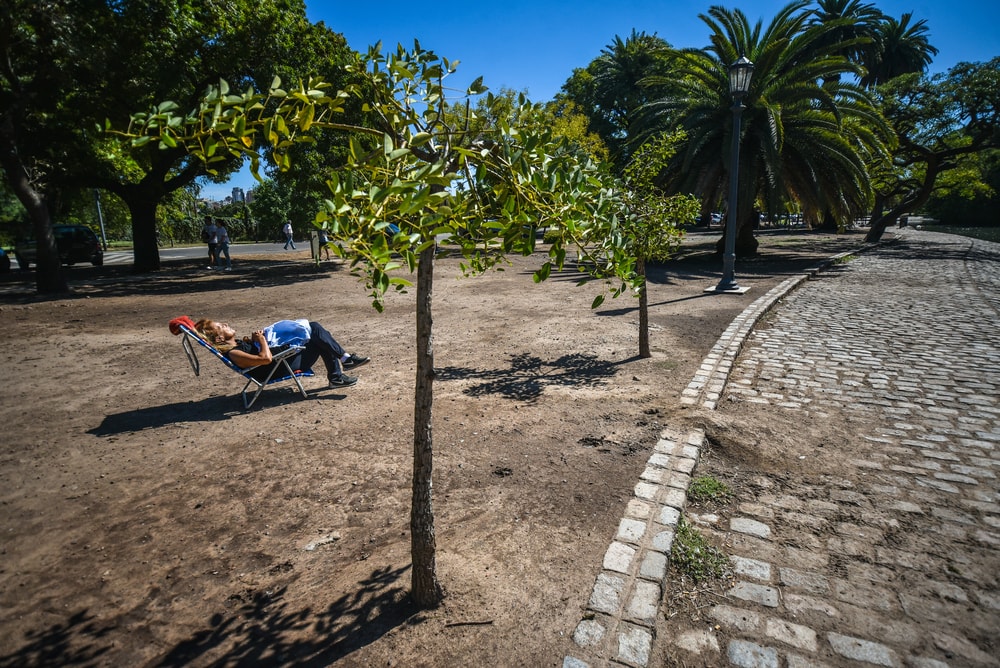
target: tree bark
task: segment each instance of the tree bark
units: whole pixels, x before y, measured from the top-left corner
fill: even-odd
[[[140,273],[156,271],[160,270],[161,266],[158,247],[155,234],[156,226],[156,211],[158,207],[158,199],[153,199],[142,192],[127,188],[124,200],[129,209],[132,223],[133,247],[133,270]]]
[[[192,161],[180,171],[171,176],[171,168],[178,159],[178,151],[156,151],[152,156],[150,168],[140,181],[133,183],[122,183],[105,179],[85,183],[90,187],[97,187],[114,193],[124,201],[129,208],[132,226],[133,248],[133,270],[139,273],[157,271],[161,268],[158,245],[156,239],[156,214],[160,201],[168,194],[191,183],[199,174],[200,166],[196,161]]]
[[[436,607],[443,598],[443,591],[438,581],[436,571],[436,545],[432,496],[433,449],[432,428],[433,384],[434,374],[432,296],[435,249],[433,244],[420,253],[418,269],[416,323],[417,327],[417,352],[414,420],[414,452],[410,527],[411,533],[412,597],[416,604],[423,608]]]
[[[29,177],[27,168],[23,163],[18,152],[14,124],[9,114],[5,114],[0,125],[0,162],[5,172],[12,191],[27,211],[31,221],[36,244],[36,289],[39,294],[57,294],[69,292],[69,287],[62,266],[52,228],[52,220],[45,196],[34,187]]]
[[[759,245],[754,235],[754,223],[752,215],[741,220],[737,230],[736,243],[736,254],[737,258],[744,257],[751,257],[756,255]],[[723,234],[716,244],[716,253],[720,255],[724,254],[725,244],[726,228],[724,221]]]
[[[649,339],[648,316],[648,301],[645,264],[645,260],[642,258],[638,258],[636,267],[637,273],[642,278],[642,284],[639,294],[639,358],[647,358],[651,357]]]
[[[928,201],[933,191],[937,177],[944,168],[945,162],[938,156],[932,156],[926,163],[924,176],[919,188],[909,196],[903,199],[899,204],[877,219],[872,220],[869,231],[865,237],[865,241],[871,243],[880,241],[886,229],[897,221],[903,215],[918,209]]]

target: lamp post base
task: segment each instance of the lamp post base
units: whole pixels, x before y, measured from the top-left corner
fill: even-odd
[[[721,285],[710,286],[703,291],[706,293],[733,294],[744,294],[750,290],[750,286],[742,286],[734,284],[729,286],[725,286]]]

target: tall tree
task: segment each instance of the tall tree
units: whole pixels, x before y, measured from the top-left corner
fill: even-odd
[[[810,24],[805,0],[786,5],[764,29],[759,21],[753,27],[742,12],[716,6],[700,17],[709,27],[711,45],[705,49],[687,49],[674,52],[673,75],[681,91],[649,104],[651,115],[683,129],[690,138],[660,176],[668,193],[694,193],[713,203],[724,200],[730,178],[728,157],[732,131],[732,100],[729,88],[728,66],[744,55],[755,64],[749,92],[743,99],[741,146],[738,174],[737,255],[744,256],[756,253],[754,208],[758,201],[796,201],[813,217],[827,210],[844,219],[864,214],[871,202],[871,187],[865,163],[868,156],[882,152],[891,133],[870,99],[859,86],[846,82],[840,75],[859,73],[858,67],[834,52],[835,46],[821,47],[821,39],[831,27],[827,24]]]
[[[564,85],[557,99],[573,102],[579,110],[590,117],[590,130],[598,134],[609,148],[612,161],[622,169],[628,162],[630,151],[640,143],[635,137],[635,126],[639,119],[639,111],[649,101],[663,95],[669,86],[667,53],[670,45],[662,38],[633,30],[630,36],[623,40],[619,35],[584,69],[578,69]],[[645,83],[649,77],[658,77],[659,83],[651,88]]]
[[[904,13],[899,21],[891,17],[884,17],[877,26],[872,41],[860,52],[860,59],[865,68],[865,72],[861,79],[861,84],[869,89],[905,74],[925,72],[938,50],[929,43],[927,20],[920,20],[910,25],[913,13]]]
[[[364,278],[378,309],[387,289],[403,290],[413,285],[396,271],[416,272],[416,376],[413,447],[413,489],[411,513],[412,597],[421,606],[435,606],[444,596],[436,572],[436,538],[432,500],[433,445],[432,426],[434,363],[432,304],[435,250],[441,234],[459,244],[467,273],[481,273],[503,262],[508,253],[532,253],[538,227],[548,224],[555,233],[547,260],[534,276],[540,282],[564,265],[567,247],[576,247],[582,268],[598,275],[623,279],[614,291],[620,295],[634,279],[633,264],[622,241],[615,195],[604,187],[596,166],[553,136],[545,110],[520,96],[508,119],[500,111],[510,105],[507,97],[486,95],[484,107],[496,121],[483,124],[473,105],[448,105],[445,78],[454,71],[452,63],[416,46],[410,51],[401,48],[387,56],[376,45],[356,71],[366,82],[330,96],[328,86],[314,82],[287,93],[273,86],[269,101],[253,94],[227,95],[217,90],[204,101],[197,113],[178,116],[176,105],[162,104],[156,113],[139,115],[129,133],[137,141],[184,148],[203,161],[211,158],[204,146],[210,142],[220,150],[248,153],[243,138],[257,133],[277,150],[276,163],[285,166],[290,160],[286,149],[315,128],[340,129],[350,133],[351,169],[332,179],[325,217],[338,250]],[[351,95],[360,95],[372,113],[375,128],[335,122]],[[465,93],[469,98],[486,92],[479,78]],[[393,224],[400,232],[387,233]]]
[[[185,152],[143,145],[125,153],[93,131],[107,119],[122,127],[131,111],[167,98],[193,109],[208,86],[224,78],[240,89],[250,85],[265,87],[275,74],[319,73],[331,80],[343,70],[339,67],[355,56],[340,35],[308,21],[303,0],[207,0],[195,3],[178,3],[171,0],[122,0],[114,3],[67,0],[11,0],[0,11],[0,97],[4,102],[0,125],[0,152],[7,157],[4,173],[32,211],[41,254],[45,258],[53,202],[61,190],[97,187],[115,193],[131,211],[135,268],[143,271],[160,267],[156,241],[156,207],[164,196],[205,175],[223,176],[239,167],[241,161],[217,155],[207,164],[189,158]],[[57,261],[42,262],[37,272],[40,290],[65,289]]]
[[[58,206],[58,170],[77,123],[65,123],[66,107],[74,107],[72,100],[64,99],[74,87],[86,59],[80,43],[96,36],[95,15],[83,6],[75,17],[58,1],[11,0],[0,5],[0,164],[11,190],[26,210],[37,242],[36,288],[41,293],[59,293],[68,290],[51,227],[51,212]]]
[[[917,210],[928,201],[943,173],[961,166],[963,157],[1000,147],[1000,56],[985,63],[960,63],[946,73],[929,76],[910,74],[896,77],[880,88],[883,112],[894,128],[898,138],[898,147],[892,154],[891,165],[885,167],[877,201],[872,213],[867,240],[878,241],[887,227],[896,223],[903,214]]]
[[[840,55],[854,62],[859,62],[875,40],[880,23],[885,16],[874,4],[861,2],[860,0],[817,0],[816,6],[812,11],[811,25],[819,25],[825,28],[816,41],[815,49],[825,54]]]

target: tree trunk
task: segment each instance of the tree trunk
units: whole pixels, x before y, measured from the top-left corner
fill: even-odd
[[[892,225],[903,215],[918,209],[928,201],[933,191],[937,176],[943,170],[942,159],[936,155],[927,160],[923,179],[919,187],[896,206],[890,209],[888,213],[872,221],[869,231],[864,240],[871,243],[880,241],[885,230]]]
[[[880,241],[883,235],[885,230],[897,220],[899,216],[893,216],[891,212],[873,220],[870,225],[869,230],[865,237],[866,243],[874,243]]]
[[[156,240],[156,212],[158,205],[158,199],[149,196],[141,190],[127,189],[124,199],[129,209],[132,223],[133,249],[133,270],[140,273],[158,271],[161,267],[158,246]]]
[[[754,221],[752,215],[740,221],[737,232],[736,241],[736,254],[737,258],[744,257],[751,257],[756,255],[759,244],[754,235]],[[727,228],[724,220],[723,236],[716,242],[716,253],[722,255],[725,250],[725,240]]]
[[[156,214],[160,201],[168,194],[191,183],[199,174],[198,162],[194,161],[178,173],[171,176],[171,166],[182,156],[180,150],[168,151],[157,150],[151,154],[151,166],[142,179],[135,183],[120,183],[116,181],[101,180],[88,185],[113,192],[125,202],[129,209],[131,218],[133,243],[133,270],[137,272],[158,271],[161,267],[156,234]]]
[[[432,296],[435,249],[433,244],[420,253],[418,269],[416,322],[417,326],[417,353],[414,422],[414,453],[410,528],[411,532],[412,596],[416,604],[423,608],[436,607],[443,598],[443,591],[436,576],[436,548],[432,494],[433,448],[432,429],[433,385],[434,374]]]
[[[825,210],[822,217],[821,222],[817,228],[818,231],[829,232],[839,232],[840,228],[836,218],[831,211]]]
[[[649,341],[648,314],[648,301],[645,265],[645,260],[642,258],[638,258],[636,267],[637,273],[642,278],[642,283],[639,294],[639,358],[647,358],[651,357]]]
[[[36,245],[36,289],[39,294],[56,294],[69,292],[68,284],[61,263],[52,229],[51,215],[43,194],[34,188],[28,176],[28,169],[22,162],[17,147],[13,122],[9,115],[5,114],[0,129],[0,162],[5,172],[12,191],[27,211],[31,220]]]

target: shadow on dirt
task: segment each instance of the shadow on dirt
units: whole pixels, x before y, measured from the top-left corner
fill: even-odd
[[[167,667],[203,664],[208,660],[215,665],[249,666],[290,665],[305,667],[327,666],[376,641],[390,631],[410,621],[419,623],[418,610],[411,602],[399,580],[409,566],[396,569],[378,569],[351,591],[318,613],[308,609],[288,610],[282,599],[286,589],[253,592],[248,601],[224,615],[214,614],[204,629],[178,644],[153,665]],[[220,657],[219,647],[228,647]]]
[[[91,435],[103,437],[194,422],[218,422],[228,420],[239,414],[295,403],[304,399],[293,386],[265,391],[249,411],[243,408],[242,400],[238,394],[207,398],[196,401],[186,401],[132,410],[105,416],[100,425],[88,431]],[[307,390],[308,400],[339,401],[347,398],[347,394],[318,394],[326,388]]]
[[[74,267],[66,269],[67,279],[71,290],[70,294],[38,295],[35,291],[34,270],[0,275],[0,302],[41,301],[52,299],[106,297],[122,297],[139,295],[160,296],[191,294],[238,290],[245,288],[266,288],[309,283],[326,278],[332,273],[348,271],[345,264],[324,263],[320,268],[310,262],[248,258],[241,261],[232,272],[211,271],[201,268],[192,268],[190,261],[164,262],[160,271],[140,274],[134,273],[129,265],[119,265],[99,267]]]
[[[114,624],[107,623],[99,625],[94,622],[96,618],[85,611],[79,611],[71,616],[65,623],[55,624],[45,630],[27,632],[25,638],[26,644],[20,649],[7,655],[0,655],[0,667],[7,668],[34,666],[50,666],[97,665],[101,656],[111,648],[101,640],[114,629]]]
[[[321,612],[309,609],[289,610],[284,600],[287,585],[271,590],[250,591],[230,597],[226,613],[216,613],[205,621],[203,628],[177,643],[147,665],[165,667],[197,665],[258,666],[289,665],[304,667],[327,666],[372,643],[399,626],[420,623],[422,619],[400,579],[410,566],[394,569],[379,569]],[[128,623],[129,619],[148,616],[145,610],[131,610],[120,615],[119,619],[97,625],[87,611],[78,612],[66,622],[27,636],[27,643],[16,652],[0,657],[0,666],[44,666],[95,665],[110,648],[103,638],[121,623]]]
[[[437,379],[442,381],[457,380],[479,381],[462,391],[465,395],[472,396],[500,395],[504,398],[531,403],[541,397],[547,387],[557,386],[568,387],[597,387],[616,374],[618,366],[629,361],[613,362],[592,355],[568,354],[548,363],[535,356],[510,356],[510,369],[472,369],[457,367],[436,368]]]

